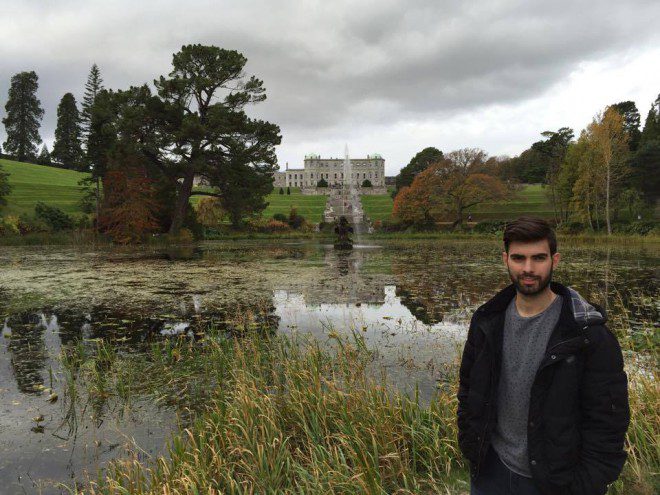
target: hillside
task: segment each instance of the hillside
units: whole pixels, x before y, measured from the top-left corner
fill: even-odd
[[[542,217],[548,218],[553,216],[552,206],[548,201],[544,188],[540,185],[524,185],[522,189],[516,193],[515,197],[509,201],[501,203],[483,203],[468,210],[472,215],[475,222],[490,220],[505,220],[514,219],[524,214],[530,214]],[[393,206],[393,199],[388,195],[381,196],[362,196],[362,202],[365,213],[372,220],[382,220],[390,217]]]
[[[317,223],[321,221],[327,198],[323,196],[305,195],[301,194],[299,189],[295,188],[291,188],[291,195],[279,195],[279,188],[275,188],[273,192],[265,198],[269,205],[263,213],[263,217],[271,218],[273,214],[278,213],[289,214],[291,207],[296,207],[299,215],[301,215],[311,222]]]
[[[89,174],[51,167],[0,159],[3,169],[8,172],[12,191],[8,198],[8,205],[2,210],[6,214],[32,213],[35,205],[40,201],[59,208],[70,214],[80,214],[79,202],[83,195],[78,182]],[[539,185],[525,185],[517,194],[515,198],[505,203],[485,203],[470,209],[474,221],[512,219],[525,213],[546,217],[552,217],[552,208],[547,199],[544,188]],[[271,218],[274,213],[288,214],[292,206],[297,207],[298,213],[312,222],[320,222],[326,202],[326,196],[303,196],[298,188],[291,188],[291,195],[279,195],[277,187],[265,200],[270,204],[263,213],[264,218]],[[388,195],[380,196],[362,196],[362,202],[365,213],[372,220],[382,220],[390,217],[394,200]],[[193,203],[199,202],[200,196],[194,196]]]
[[[69,214],[80,214],[79,202],[83,195],[78,182],[89,174],[75,171],[3,159],[0,160],[3,170],[9,174],[9,180],[12,190],[7,199],[7,206],[3,208],[3,214],[13,214],[32,213],[36,204],[40,201],[58,208]]]

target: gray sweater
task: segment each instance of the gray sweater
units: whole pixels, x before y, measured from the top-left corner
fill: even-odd
[[[504,327],[502,364],[498,394],[498,422],[492,438],[492,445],[503,463],[512,471],[522,476],[531,477],[528,454],[527,431],[528,414],[531,389],[538,368],[542,360],[551,334],[559,319],[562,305],[562,296],[557,296],[553,302],[542,312],[531,317],[523,317],[518,314],[514,298],[507,308]]]

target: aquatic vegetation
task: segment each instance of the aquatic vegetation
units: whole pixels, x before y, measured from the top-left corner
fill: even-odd
[[[76,493],[106,494],[279,493],[404,493],[465,493],[468,487],[466,468],[456,443],[456,362],[444,368],[437,390],[428,405],[422,404],[418,394],[406,395],[392,388],[372,366],[377,352],[368,348],[359,329],[344,337],[332,334],[330,347],[321,345],[318,340],[285,337],[281,335],[265,337],[263,333],[248,332],[238,339],[210,330],[200,342],[180,337],[153,344],[145,359],[127,355],[119,359],[117,369],[142,377],[129,388],[148,390],[165,401],[183,401],[189,414],[170,442],[166,455],[145,461],[137,454],[112,462],[105,472]],[[632,420],[627,439],[628,461],[621,479],[611,487],[610,494],[654,494],[660,462],[658,443],[660,436],[660,393],[657,386],[658,375],[629,365]]]
[[[208,337],[200,349],[180,339],[152,349],[153,365],[171,381],[174,368],[181,366],[186,370],[200,362],[217,383],[193,422],[172,440],[166,456],[144,464],[137,457],[113,463],[105,475],[85,489],[91,493],[448,493],[450,489],[466,487],[463,461],[458,454],[454,419],[456,404],[454,387],[441,388],[428,407],[421,406],[417,398],[394,393],[367,372],[372,356],[356,333],[351,339],[336,339],[334,350],[324,350],[314,341],[297,341],[280,336],[267,339],[252,335],[239,339]]]

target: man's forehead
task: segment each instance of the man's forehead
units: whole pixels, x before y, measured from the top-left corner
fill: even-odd
[[[517,241],[510,243],[508,253],[509,255],[516,254],[532,255],[541,254],[550,254],[550,248],[549,243],[547,239],[536,241],[524,242]]]

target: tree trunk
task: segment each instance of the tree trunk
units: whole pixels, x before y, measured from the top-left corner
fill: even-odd
[[[457,217],[455,221],[453,222],[452,226],[452,230],[456,228],[457,226],[462,225],[463,217],[463,207],[459,205],[457,209]]]
[[[99,228],[100,205],[100,179],[98,176],[96,179],[96,223],[96,231],[98,234]]]
[[[186,171],[183,182],[179,184],[178,191],[174,213],[171,225],[169,231],[169,235],[177,235],[181,228],[182,228],[189,204],[189,200],[192,189],[194,177],[194,170]]]
[[[611,173],[610,166],[610,161],[608,161],[606,165],[606,199],[605,212],[608,237],[612,232],[610,218],[610,177]]]

